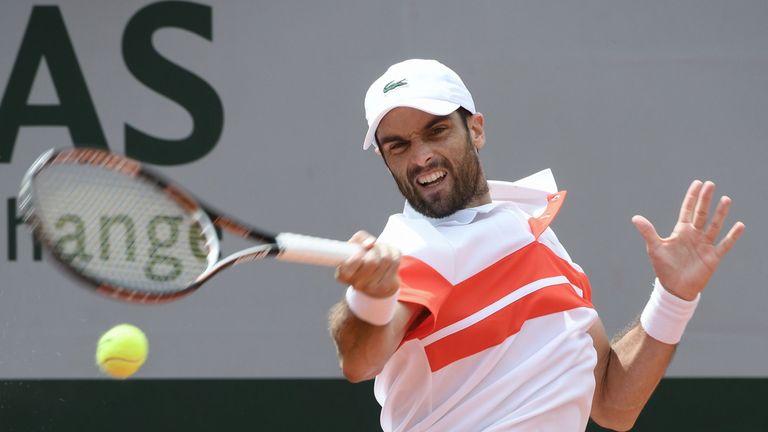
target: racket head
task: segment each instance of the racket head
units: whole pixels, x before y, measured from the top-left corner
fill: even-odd
[[[176,300],[189,294],[199,287],[214,267],[220,256],[220,243],[213,224],[202,206],[183,190],[142,167],[140,162],[102,150],[74,148],[63,150],[50,150],[38,158],[23,177],[19,197],[19,213],[54,259],[66,269],[99,293],[119,300],[137,303],[160,303]]]

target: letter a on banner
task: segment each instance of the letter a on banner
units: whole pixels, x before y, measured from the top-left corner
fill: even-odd
[[[0,163],[10,163],[19,130],[22,126],[63,126],[68,128],[74,145],[107,149],[107,143],[74,50],[61,14],[57,6],[34,6],[2,99],[0,103]],[[43,59],[45,59],[59,100],[59,104],[35,105],[28,103],[36,75]]]

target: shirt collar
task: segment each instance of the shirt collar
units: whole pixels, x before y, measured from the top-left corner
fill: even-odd
[[[434,226],[446,226],[465,225],[474,221],[478,215],[487,214],[498,208],[513,206],[532,216],[538,216],[547,206],[547,196],[558,191],[551,169],[546,169],[532,175],[513,182],[496,181],[492,180],[488,181],[492,202],[476,207],[463,209],[443,218],[432,218],[419,213],[406,201],[403,212],[404,217],[411,219],[424,219]]]
[[[477,215],[490,213],[493,210],[506,203],[500,202],[493,202],[476,207],[461,209],[450,215],[442,218],[433,218],[422,214],[417,211],[406,201],[403,212],[406,218],[413,219],[422,219],[427,221],[434,226],[444,226],[465,225],[474,221]]]

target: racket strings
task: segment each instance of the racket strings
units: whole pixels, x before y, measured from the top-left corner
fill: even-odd
[[[182,207],[154,183],[140,176],[132,176],[100,166],[73,164],[59,164],[50,166],[38,173],[33,182],[33,191],[35,210],[43,239],[51,245],[59,257],[87,277],[117,287],[148,294],[167,294],[183,290],[212,264],[211,249],[198,217]]]

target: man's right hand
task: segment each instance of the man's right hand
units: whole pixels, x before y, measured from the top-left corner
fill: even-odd
[[[394,315],[387,325],[373,325],[356,317],[344,300],[332,308],[329,317],[329,329],[336,344],[342,371],[347,379],[354,382],[370,379],[380,372],[402,341],[408,326],[423,308],[418,304],[397,302]],[[383,299],[397,295],[400,285],[398,273],[401,254],[397,248],[377,241],[375,237],[363,231],[358,231],[348,242],[361,245],[361,250],[336,268],[336,278],[341,284],[350,285],[355,290],[370,297]]]
[[[337,281],[343,284],[351,285],[355,289],[369,296],[379,298],[389,297],[395,294],[399,288],[400,282],[398,271],[401,256],[399,250],[387,244],[377,242],[375,237],[364,231],[359,231],[350,238],[349,243],[360,244],[361,250],[337,267],[335,276]]]

